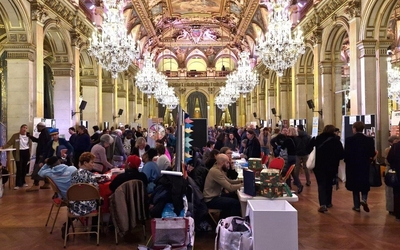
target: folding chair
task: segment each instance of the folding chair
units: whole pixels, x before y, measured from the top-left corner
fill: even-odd
[[[97,237],[97,246],[99,245],[100,225],[101,215],[101,211],[100,207],[101,203],[101,198],[100,194],[98,190],[95,186],[85,183],[79,183],[71,186],[67,191],[67,201],[89,201],[96,200],[97,204],[97,210],[93,211],[87,215],[81,216],[77,216],[73,214],[68,210],[66,226],[64,242],[64,249],[66,246],[67,241],[68,235],[81,234],[87,234],[96,233]],[[69,220],[75,218],[88,218],[91,217],[98,217],[97,224],[97,231],[92,231],[90,230],[81,232],[77,232],[69,233],[68,228]]]
[[[58,195],[62,193],[56,184],[51,178],[47,177],[46,177],[52,189],[55,193],[55,196],[58,196],[52,198],[52,204],[45,226],[46,228],[47,226],[52,213],[54,206],[58,208],[55,216],[53,219],[53,224],[51,229],[50,234],[52,234],[58,215],[61,207],[65,207],[68,206],[68,202],[62,198],[59,198]]]

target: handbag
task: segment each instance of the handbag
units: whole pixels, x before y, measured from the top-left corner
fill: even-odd
[[[380,172],[380,166],[375,163],[377,162],[373,161],[372,161],[370,165],[369,180],[370,186],[373,187],[379,187],[383,184],[382,183]]]
[[[400,187],[400,183],[396,173],[395,170],[390,169],[385,175],[385,179],[384,180],[385,184],[390,187]]]
[[[314,145],[312,152],[310,153],[306,162],[306,167],[310,170],[312,170],[315,166],[316,151],[316,147]]]

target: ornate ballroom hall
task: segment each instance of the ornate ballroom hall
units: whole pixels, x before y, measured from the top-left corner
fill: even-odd
[[[397,63],[398,45],[398,1],[348,0],[315,1],[310,0],[276,1],[289,3],[288,10],[294,39],[300,39],[302,44],[288,49],[284,43],[279,45],[281,63],[288,64],[277,71],[266,66],[265,62],[274,64],[277,57],[268,57],[268,46],[263,46],[261,37],[271,30],[277,37],[281,30],[269,24],[274,6],[266,0],[148,0],[144,1],[78,0],[5,0],[0,2],[0,44],[1,122],[3,131],[26,123],[33,129],[34,117],[55,119],[62,133],[67,134],[67,129],[83,120],[88,121],[89,126],[98,125],[102,128],[105,121],[112,125],[136,122],[146,127],[147,118],[163,118],[165,124],[173,124],[174,110],[170,111],[159,99],[143,90],[143,86],[139,86],[138,75],[146,62],[146,51],[151,52],[150,62],[156,70],[165,76],[165,80],[181,106],[194,118],[207,118],[209,126],[229,123],[240,126],[253,122],[271,119],[273,125],[280,120],[306,119],[310,122],[314,116],[320,116],[320,124],[333,124],[340,128],[343,115],[377,114],[376,129],[377,147],[380,152],[386,145],[386,139],[389,134],[389,117],[391,110],[397,110],[396,96],[388,98],[388,68]],[[121,30],[127,29],[114,38],[125,37],[131,46],[104,60],[111,60],[126,54],[134,54],[125,69],[121,70],[122,59],[116,62],[114,73],[100,64],[97,58],[101,52],[95,43],[101,30],[106,34],[106,20],[117,6],[118,16],[123,22]],[[257,84],[250,87],[250,93],[240,93],[223,111],[216,104],[217,97],[231,75],[238,70],[241,52],[245,55],[244,61],[257,78]],[[70,113],[78,112],[82,99],[88,104],[82,112],[75,115]],[[312,100],[314,105],[313,111],[307,105],[307,100]],[[2,141],[11,135],[3,133]],[[117,115],[122,108],[122,115]]]

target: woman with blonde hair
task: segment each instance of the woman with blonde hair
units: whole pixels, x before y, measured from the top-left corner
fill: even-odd
[[[135,143],[135,148],[134,146],[131,150],[131,155],[136,155],[140,157],[142,157],[143,154],[150,149],[150,147],[147,143],[147,142],[144,137],[138,137]]]
[[[261,146],[261,152],[265,153],[264,154],[264,155],[268,155],[270,154],[270,150],[271,146],[270,144],[271,136],[268,128],[266,127],[264,128],[263,128],[261,133],[260,134],[258,138]]]

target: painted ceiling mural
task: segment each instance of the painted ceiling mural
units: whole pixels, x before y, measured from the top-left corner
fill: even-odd
[[[240,52],[249,51],[251,57],[255,57],[253,48],[256,40],[260,33],[266,31],[268,12],[266,0],[145,0],[143,5],[135,4],[135,0],[124,0],[134,8],[126,7],[126,16],[130,18],[127,22],[129,32],[135,32],[135,37],[140,40],[142,53],[147,50],[153,52],[158,60],[162,57],[175,59],[180,67],[184,66],[190,56],[194,57],[194,53],[199,53],[198,56],[204,59],[208,67],[214,67],[216,60],[220,57],[230,57],[236,61]],[[248,23],[244,15],[251,12],[252,20]],[[303,3],[311,0],[294,0],[295,5],[300,1]],[[243,24],[245,28],[238,30]],[[256,4],[256,9],[250,9]]]

